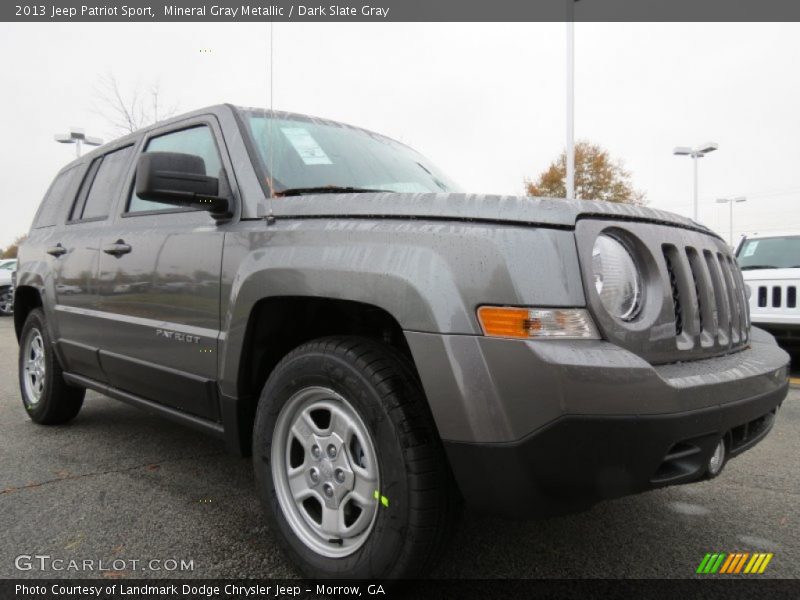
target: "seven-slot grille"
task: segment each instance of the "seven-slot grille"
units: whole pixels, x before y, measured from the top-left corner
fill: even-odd
[[[746,348],[749,342],[750,310],[740,269],[724,241],[706,230],[677,227],[668,224],[586,218],[576,222],[576,237],[588,307],[603,338],[614,345],[636,354],[651,364],[656,365],[707,359],[731,353]],[[614,237],[624,243],[637,264],[642,280],[639,311],[633,319],[625,321],[610,313],[604,305],[594,284],[595,280],[593,251],[598,236],[604,234]]]
[[[777,285],[759,285],[757,295],[757,306],[761,308],[765,307],[780,308],[797,308],[797,293],[796,286],[792,285],[787,286]]]
[[[695,340],[699,339],[701,347],[738,346],[747,343],[749,334],[749,310],[744,283],[740,271],[733,258],[729,255],[707,249],[698,249],[692,246],[678,247],[672,244],[663,244],[662,249],[667,267],[673,303],[678,348],[688,350],[695,347]]]

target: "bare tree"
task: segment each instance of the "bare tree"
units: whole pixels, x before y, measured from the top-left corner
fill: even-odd
[[[177,105],[165,107],[162,102],[162,96],[160,86],[157,81],[151,83],[145,92],[137,85],[128,94],[124,91],[113,73],[109,72],[99,77],[95,90],[98,104],[96,112],[106,119],[110,125],[114,128],[116,133],[130,133],[157,121],[174,115],[177,110]]]

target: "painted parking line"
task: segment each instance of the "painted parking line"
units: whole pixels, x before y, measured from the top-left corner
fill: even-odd
[[[800,387],[800,377],[790,377],[789,380],[790,385],[796,386]]]

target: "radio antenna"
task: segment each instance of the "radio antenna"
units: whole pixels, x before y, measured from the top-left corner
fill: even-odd
[[[268,137],[268,168],[269,170],[267,182],[270,196],[269,201],[269,212],[267,220],[268,224],[272,224],[275,220],[273,207],[275,195],[273,171],[274,161],[274,146],[273,131],[274,109],[274,87],[273,83],[274,67],[274,22],[271,18],[269,25],[269,110]]]

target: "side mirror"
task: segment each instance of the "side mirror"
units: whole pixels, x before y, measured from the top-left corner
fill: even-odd
[[[228,197],[219,195],[220,182],[218,178],[205,175],[205,161],[199,156],[181,153],[161,152],[142,153],[138,160],[137,167],[135,188],[137,196],[145,200],[155,201],[173,205],[206,209],[216,218],[230,217]]]

